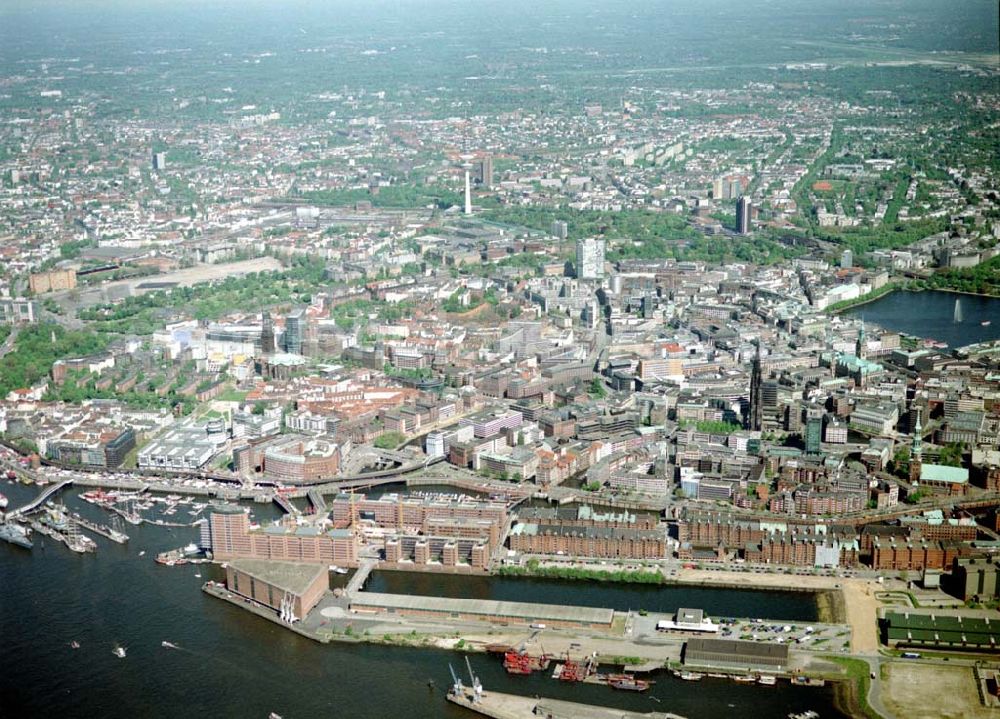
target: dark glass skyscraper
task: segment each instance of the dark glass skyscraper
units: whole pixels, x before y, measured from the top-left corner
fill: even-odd
[[[268,310],[262,310],[262,329],[260,338],[261,344],[261,350],[264,355],[271,354],[275,351],[275,338],[272,321]]]

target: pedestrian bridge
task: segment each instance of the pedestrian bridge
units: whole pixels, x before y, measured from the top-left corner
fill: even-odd
[[[40,507],[52,497],[74,481],[71,477],[47,488],[42,492],[33,500],[27,504],[19,508],[8,513],[8,518],[17,518],[34,511]]]

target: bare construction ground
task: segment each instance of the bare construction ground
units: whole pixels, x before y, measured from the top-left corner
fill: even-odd
[[[858,654],[876,654],[878,649],[877,611],[879,603],[875,596],[877,584],[871,580],[822,576],[775,574],[750,574],[742,572],[711,571],[685,569],[680,572],[676,580],[681,583],[704,584],[729,584],[764,589],[804,589],[836,593],[833,616],[820,617],[822,621],[849,623],[852,631],[852,652]]]
[[[888,680],[883,683],[882,699],[885,705],[895,716],[910,719],[996,719],[999,713],[981,705],[972,667],[930,665],[913,662],[897,661],[887,665]]]

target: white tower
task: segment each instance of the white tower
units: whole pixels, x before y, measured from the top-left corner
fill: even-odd
[[[465,169],[465,192],[464,215],[472,215],[471,191],[470,180],[470,174],[469,169]]]

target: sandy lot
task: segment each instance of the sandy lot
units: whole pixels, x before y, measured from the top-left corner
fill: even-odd
[[[998,713],[984,707],[980,703],[972,669],[968,667],[935,666],[899,661],[888,664],[888,680],[883,683],[883,702],[896,716],[911,719],[996,719]]]

